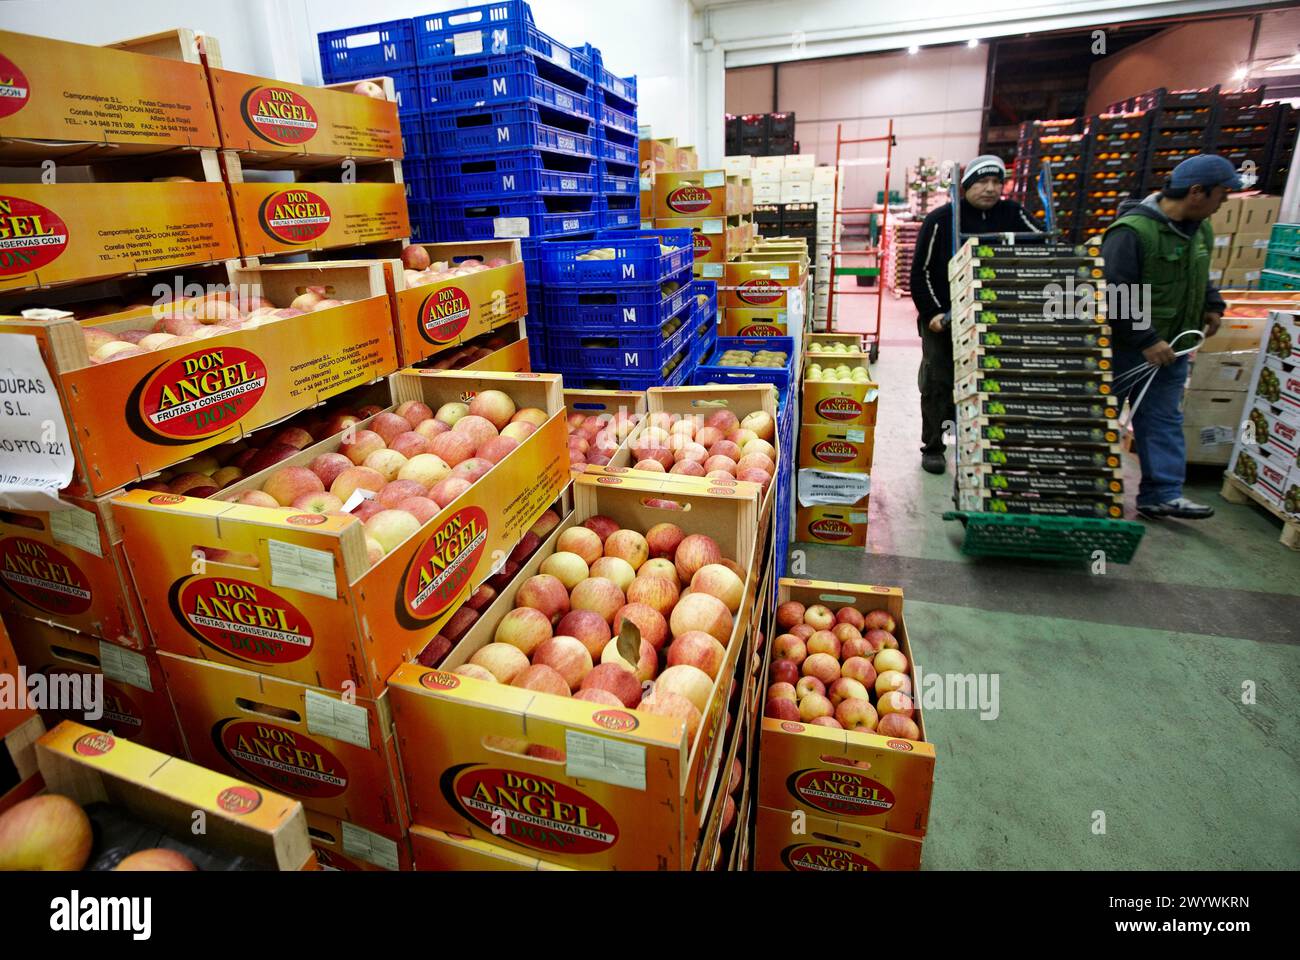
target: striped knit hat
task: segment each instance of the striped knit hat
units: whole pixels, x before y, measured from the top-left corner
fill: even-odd
[[[1006,170],[1004,162],[998,157],[993,155],[982,155],[977,157],[966,166],[961,183],[963,190],[968,189],[971,184],[984,177],[995,176],[1004,182],[1006,178]]]

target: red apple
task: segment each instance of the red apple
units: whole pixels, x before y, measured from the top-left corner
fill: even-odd
[[[572,610],[562,618],[555,628],[555,636],[570,636],[578,639],[594,658],[598,658],[612,635],[609,623],[597,612],[590,610]]]
[[[612,635],[616,637],[620,633],[624,619],[630,621],[638,628],[641,638],[649,643],[657,653],[664,645],[668,638],[668,624],[659,612],[646,604],[638,603],[627,603],[617,610],[612,623]]]
[[[582,681],[593,667],[593,659],[590,653],[582,643],[575,638],[567,636],[556,636],[541,642],[533,652],[532,657],[533,663],[546,665],[557,671],[565,680],[571,691],[579,689]]]
[[[620,529],[619,525],[607,516],[599,515],[594,515],[583,522],[582,526],[596,534],[599,538],[602,546],[611,535]]]
[[[449,476],[438,483],[430,492],[429,496],[442,507],[446,507],[470,488],[471,484],[462,478]]]
[[[552,637],[551,619],[542,611],[526,605],[520,605],[503,616],[494,633],[494,643],[506,643],[519,648],[523,653],[531,657],[534,651],[543,643]]]
[[[683,725],[687,744],[693,743],[701,722],[701,714],[698,708],[682,695],[667,691],[661,691],[656,687],[655,691],[637,705],[637,712],[669,717],[681,721]]]
[[[799,679],[795,686],[797,699],[801,700],[808,695],[813,693],[821,695],[825,695],[826,691],[826,686],[818,678],[811,676],[804,676]]]
[[[405,401],[397,406],[394,412],[411,424],[413,430],[422,422],[433,418],[433,411],[429,406],[419,401]]]
[[[877,678],[877,672],[869,659],[859,655],[854,655],[846,658],[843,662],[841,668],[841,676],[856,680],[868,689],[873,688]]]
[[[607,691],[619,699],[623,706],[631,708],[638,704],[642,695],[641,681],[623,663],[604,662],[594,666],[584,679],[581,686],[583,691],[595,689]]]
[[[452,429],[453,432],[470,438],[476,451],[491,439],[497,437],[499,433],[495,425],[489,420],[480,416],[469,414],[458,421]]]
[[[356,465],[361,465],[372,453],[386,448],[386,443],[383,437],[377,433],[368,429],[356,430],[354,437],[350,442],[346,440],[340,444],[339,451]]]
[[[911,718],[900,713],[894,712],[880,716],[875,732],[882,736],[900,738],[919,742],[922,738],[919,728]]]
[[[800,717],[798,704],[793,700],[783,698],[767,699],[764,709],[764,717],[786,721],[798,721]]]
[[[865,613],[863,626],[867,629],[877,629],[891,633],[895,632],[896,626],[894,618],[886,610],[873,610]]]
[[[821,653],[819,654],[811,654],[806,658],[801,666],[801,671],[804,676],[814,676],[827,687],[842,676],[839,662],[829,654]]]
[[[499,683],[508,684],[521,672],[530,666],[527,656],[517,647],[508,644],[495,642],[486,645],[474,653],[470,658],[470,663],[488,670]]]
[[[306,495],[324,492],[325,488],[318,475],[306,467],[289,466],[275,471],[263,485],[263,490],[275,499],[280,505],[289,506],[296,500]]]
[[[334,452],[322,454],[313,459],[308,466],[320,479],[323,486],[328,489],[342,472],[352,467],[352,461],[341,453]]]
[[[581,557],[589,566],[603,556],[603,543],[601,538],[597,533],[586,527],[571,527],[561,533],[556,542],[556,550],[574,553]]]
[[[793,687],[798,681],[800,676],[798,664],[792,660],[780,659],[773,659],[769,667],[769,682],[774,683],[788,683]]]
[[[722,555],[721,550],[716,542],[709,536],[698,534],[693,534],[684,538],[679,545],[674,558],[674,562],[679,576],[683,582],[689,583],[699,569],[709,564],[721,563]]]
[[[625,595],[612,581],[602,578],[589,578],[579,583],[573,590],[570,599],[572,610],[591,610],[598,613],[608,622],[612,623],[615,615],[626,602]]]
[[[529,578],[523,583],[516,594],[515,607],[531,607],[542,612],[552,624],[557,623],[570,609],[570,596],[564,584],[556,577],[546,574],[539,574]],[[574,608],[579,608],[575,601]]]
[[[83,868],[91,853],[93,838],[91,823],[82,808],[73,800],[65,796],[47,793],[24,800],[0,815],[0,871],[24,870],[59,871],[77,871]]]
[[[676,605],[681,594],[675,576],[670,580],[664,576],[647,575],[643,573],[637,576],[627,588],[627,595],[629,603],[638,603],[646,605],[655,610],[662,616],[668,616]]]
[[[725,660],[726,650],[722,643],[710,634],[693,630],[674,639],[668,650],[667,665],[672,666],[687,664],[694,666],[706,673],[712,679],[716,679],[719,671]]]
[[[798,666],[802,664],[808,655],[805,642],[797,636],[792,633],[777,636],[773,642],[773,658],[789,661]]]
[[[714,596],[702,593],[691,593],[681,598],[672,611],[669,620],[672,636],[677,637],[693,631],[703,631],[713,636],[725,644],[729,641],[733,625],[733,617],[723,602]]]

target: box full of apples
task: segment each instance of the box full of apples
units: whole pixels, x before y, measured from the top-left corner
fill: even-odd
[[[760,753],[760,805],[774,809],[792,810],[911,835],[924,835],[928,820],[935,754],[913,695],[913,655],[903,618],[901,591],[891,588],[781,578],[779,582],[774,632],[768,651]]]
[[[65,311],[27,311],[23,317],[0,318],[0,332],[35,335],[67,414],[76,468],[68,493],[103,495],[228,440],[287,417],[310,405],[392,373],[398,363],[383,264],[344,262],[230,268],[231,289],[97,317],[85,326]]]
[[[525,271],[518,240],[406,245],[400,252],[402,270],[394,276],[396,325],[401,361],[410,366],[525,316],[528,312],[525,284]]]
[[[113,507],[154,642],[161,649],[334,689],[351,680],[361,696],[378,697],[390,672],[404,659],[416,657],[559,497],[569,477],[560,378],[554,375],[408,371],[390,378],[393,406],[357,423],[333,423],[340,431],[232,484],[208,500],[136,489],[114,499]]]
[[[97,870],[179,872],[202,870],[299,870],[315,868],[304,810],[298,801],[67,720],[36,742],[37,762],[48,791],[18,803],[0,815],[0,870]],[[196,810],[210,820],[209,830],[196,835],[188,827]]]
[[[721,489],[690,478],[640,478],[587,474],[574,478],[575,508],[436,669],[405,663],[388,680],[413,823],[533,853],[552,862],[591,869],[691,869],[695,862],[726,731],[737,719],[730,710],[731,690],[754,614],[756,586],[752,569],[758,489],[749,483]]]
[[[625,443],[646,415],[646,394],[635,391],[611,390],[566,390],[564,396],[568,417],[568,441],[570,462],[575,472],[584,472],[587,465],[625,467],[630,465],[630,453]]]

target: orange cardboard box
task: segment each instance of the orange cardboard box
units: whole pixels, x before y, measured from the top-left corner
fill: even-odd
[[[149,645],[149,638],[107,496],[95,499],[62,497],[67,509],[52,511],[22,510],[0,510],[0,610],[33,619],[55,621],[62,627],[92,635],[138,651]]]
[[[389,702],[385,694],[374,700],[341,690],[309,686],[212,662],[202,662],[164,652],[158,654],[192,761],[213,770],[225,770],[290,796],[317,812],[339,818],[398,842],[405,837],[409,819],[398,763]]]
[[[7,94],[0,109],[0,159],[26,161],[76,154],[79,160],[88,155],[154,153],[177,149],[216,148],[219,139],[209,88],[190,31],[175,31],[171,44],[150,44],[150,54],[172,47],[162,56],[130,51],[133,41],[120,45],[125,50],[87,45],[0,30],[0,73]]]
[[[176,754],[184,753],[176,720],[157,655],[153,650],[129,651],[102,640],[34,620],[9,616],[6,621],[19,662],[25,667],[27,676],[42,675],[51,692],[58,688],[66,695],[68,706],[64,709],[45,709],[40,712],[50,727],[68,718],[102,729],[150,748]],[[95,704],[97,677],[103,677],[103,704]],[[99,711],[101,716],[87,716]]]
[[[759,806],[755,829],[755,871],[848,872],[919,870],[923,841],[916,837],[823,817],[804,814],[802,818],[794,811]]]
[[[823,817],[915,836],[926,834],[934,776],[935,748],[928,740],[919,703],[913,718],[921,731],[922,741],[912,741],[764,717],[761,725],[759,806],[779,810],[800,810],[814,817]],[[778,604],[793,600],[807,605],[822,604],[834,610],[849,605],[860,611],[885,610],[895,619],[899,649],[907,657],[910,674],[915,661],[904,620],[902,591],[896,588],[782,578],[778,584]],[[762,675],[767,676],[771,653],[770,644]]]
[[[354,302],[100,364],[90,364],[81,326],[67,313],[39,314],[33,317],[0,317],[0,331],[37,336],[44,361],[56,381],[69,425],[77,468],[68,493],[100,496],[337,394],[392,372],[397,364],[390,305],[382,267],[378,262],[332,262],[229,268],[230,283],[249,291],[256,287],[273,302],[288,304],[306,286],[324,285],[333,297]],[[113,331],[152,329],[157,321],[150,306],[96,318],[93,327]]]
[[[630,444],[643,427],[644,416],[647,411],[646,393],[639,391],[607,390],[588,390],[576,389],[564,391],[564,400],[568,415],[599,416],[607,414],[614,416],[642,416],[642,422],[635,425],[621,443],[606,466],[617,469],[632,467]],[[585,472],[589,464],[573,464],[573,470],[578,473]]]
[[[45,786],[38,769],[35,744],[46,731],[42,718],[29,710],[6,709],[0,712],[0,814],[20,802],[38,794]],[[16,675],[16,665],[11,671]]]
[[[723,274],[722,266],[730,253],[734,253],[731,236],[724,217],[684,217],[670,216],[655,218],[655,229],[692,229],[695,275],[713,279],[721,278]],[[717,267],[711,274],[698,268],[706,264]]]
[[[739,336],[755,337],[766,336],[791,336],[790,327],[790,313],[784,308],[769,309],[765,308],[733,308],[723,308],[723,328],[720,335],[732,337]]]
[[[16,729],[37,716],[36,711],[26,704],[21,706],[8,695],[3,699],[4,706],[0,708],[0,736],[6,736]],[[4,621],[0,619],[0,677],[16,677],[20,664]]]
[[[354,872],[409,871],[414,869],[409,838],[394,840],[339,818],[325,815],[308,809],[306,815],[312,848],[322,870]]]
[[[11,184],[0,186],[0,292],[41,289],[76,282],[227,261],[240,254],[224,183],[212,182],[61,183]]]
[[[803,424],[799,432],[799,466],[823,470],[865,473],[870,471],[873,457],[875,428],[842,424],[832,425],[817,425]]]
[[[733,213],[737,201],[725,170],[682,170],[657,171],[655,178],[653,212],[656,219],[665,218],[725,218]]]
[[[249,257],[316,251],[410,237],[411,229],[404,186],[400,181],[340,183],[326,182],[238,182],[242,177],[231,173],[230,203],[238,233],[240,256]],[[228,168],[231,155],[226,155]]]
[[[675,163],[676,149],[675,145],[671,146],[674,162],[670,164],[668,155],[670,146],[668,141],[642,138],[638,142],[639,159],[640,167],[643,174],[649,171],[674,169]],[[643,206],[643,211],[651,208]]]
[[[587,869],[691,869],[695,863],[720,766],[730,684],[750,629],[757,584],[751,573],[727,646],[727,658],[712,689],[695,742],[688,742],[681,721],[486,682],[450,672],[492,640],[499,620],[512,608],[518,588],[552,551],[561,531],[599,513],[626,527],[643,531],[668,517],[688,533],[705,531],[744,568],[751,569],[757,511],[756,486],[726,489],[666,480],[644,482],[624,477],[587,475],[574,478],[575,510],[489,607],[436,671],[406,663],[388,680],[414,822],[430,829],[463,834],[559,864]],[[648,500],[670,498],[682,508],[669,514]]]
[[[308,838],[307,823],[301,804],[290,798],[78,724],[67,720],[41,738],[36,746],[40,771],[50,792],[71,797],[82,805],[105,801],[122,808],[187,843],[208,846],[222,855],[246,857],[266,869],[289,871],[312,869],[316,866]],[[206,833],[194,834],[195,811],[205,813]]]
[[[528,312],[525,284],[525,271],[518,240],[422,244],[432,262],[446,262],[453,265],[468,259],[509,261],[506,265],[433,283],[409,287],[400,268],[394,270],[398,336],[402,362],[409,366],[501,326],[525,317]]]
[[[817,355],[835,357],[843,357],[847,354],[831,350],[819,350],[817,347],[844,344],[848,347],[848,359],[856,359],[856,355],[866,355],[862,334],[856,333],[835,333],[823,332],[810,335],[805,351],[810,355]]]
[[[410,836],[415,858],[415,870],[420,871],[470,872],[483,871],[567,871],[573,868],[551,863],[528,855],[510,847],[502,846],[463,835],[425,828],[417,824],[412,826]]]
[[[724,281],[725,293],[724,307],[729,308],[749,308],[754,307],[772,309],[793,307],[791,294],[800,291],[807,271],[801,259],[784,261],[731,261],[726,264]]]
[[[400,159],[403,155],[397,104],[363,95],[289,83],[210,67],[208,73],[223,148],[234,150],[263,166],[285,160],[296,163],[321,161],[333,158],[378,159]]]
[[[802,391],[801,418],[803,424],[818,427],[860,428],[873,427],[877,421],[879,390],[878,384],[868,381],[838,380],[810,380],[805,372],[801,382]],[[808,354],[807,364],[812,363],[814,357],[826,357],[828,364],[858,366],[870,370],[866,356],[856,357],[840,354]]]
[[[479,585],[497,570],[526,531],[558,497],[569,479],[561,380],[556,375],[402,371],[390,378],[394,401],[421,400],[434,409],[486,389],[501,389],[521,407],[543,408],[551,418],[451,504],[373,566],[367,564],[364,528],[351,517],[307,514],[136,490],[115,499],[114,508],[151,632],[160,650],[339,691],[352,682],[359,697],[379,698],[389,673],[404,659],[416,656]],[[337,450],[344,435],[339,433],[223,490],[226,495],[259,488],[277,468],[305,465],[320,454]],[[204,551],[204,563],[196,563],[194,550]]]
[[[854,505],[821,505],[810,507],[797,506],[795,528],[792,539],[799,542],[820,543],[839,546],[865,547],[868,534],[869,498],[864,498]]]

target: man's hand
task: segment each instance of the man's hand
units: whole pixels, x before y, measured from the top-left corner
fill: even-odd
[[[1203,318],[1204,322],[1204,334],[1207,339],[1215,335],[1220,328],[1222,315],[1218,313],[1206,311]]]
[[[1162,339],[1155,344],[1143,350],[1143,356],[1150,363],[1157,366],[1163,366],[1173,363],[1177,358],[1175,353],[1169,343]]]
[[[945,314],[938,314],[929,321],[928,328],[935,333],[942,333],[944,329],[943,322]]]

